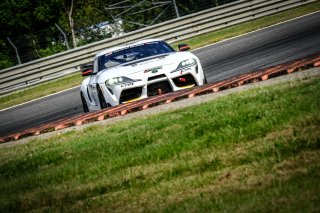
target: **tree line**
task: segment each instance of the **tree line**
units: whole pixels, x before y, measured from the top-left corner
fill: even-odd
[[[121,27],[125,32],[129,32],[144,27],[148,26],[205,9],[234,1],[236,0],[127,0],[1,0],[0,5],[0,26],[1,30],[0,39],[0,70],[15,65],[19,63],[17,56],[20,55],[20,62],[24,63],[38,58],[43,57],[67,50],[68,47],[73,48],[106,38],[113,36],[107,33],[101,33],[97,28],[93,29],[96,24],[103,22],[114,23],[121,19]],[[62,31],[66,34],[67,44],[65,43]]]

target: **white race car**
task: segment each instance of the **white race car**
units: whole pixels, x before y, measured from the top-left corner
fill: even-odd
[[[84,112],[93,111],[130,102],[144,98],[157,95],[205,84],[206,80],[202,67],[198,58],[190,52],[182,52],[190,49],[188,45],[179,45],[180,52],[176,52],[173,48],[163,41],[155,39],[138,42],[130,45],[111,48],[103,51],[96,55],[92,64],[82,65],[82,76],[90,76],[83,81],[81,85],[81,99],[83,104]]]

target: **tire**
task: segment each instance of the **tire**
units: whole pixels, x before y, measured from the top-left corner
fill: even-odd
[[[206,76],[203,81],[204,84],[207,84],[208,82]]]
[[[83,109],[84,113],[90,112],[89,111],[86,101],[82,92],[80,93]]]
[[[100,88],[98,86],[98,96],[101,109],[103,109],[109,107],[109,106],[106,102],[104,97]]]
[[[204,73],[203,72],[204,75],[203,84],[207,84],[208,82],[206,77]]]

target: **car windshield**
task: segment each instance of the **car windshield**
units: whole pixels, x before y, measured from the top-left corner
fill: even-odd
[[[174,49],[171,47],[166,43],[162,41],[156,41],[154,42],[150,42],[141,44],[118,50],[109,53],[99,57],[99,71],[113,67],[122,64],[149,57],[153,56],[167,53],[174,52]]]

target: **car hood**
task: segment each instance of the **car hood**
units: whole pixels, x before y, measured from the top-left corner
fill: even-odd
[[[175,52],[173,53],[165,54],[154,56],[147,58],[124,64],[116,66],[107,70],[102,71],[97,74],[98,79],[98,83],[104,83],[105,80],[116,77],[125,76],[139,75],[139,73],[145,73],[145,71],[153,68],[160,67],[164,68],[167,71],[172,71],[177,68],[180,62],[187,59],[193,58],[197,59],[195,55],[189,52]]]

